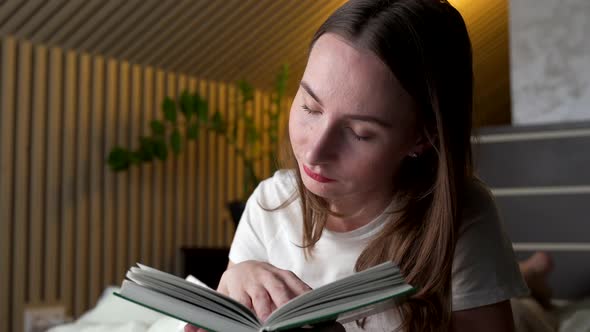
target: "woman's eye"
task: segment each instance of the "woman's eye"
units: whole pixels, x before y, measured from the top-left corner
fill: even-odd
[[[308,106],[304,104],[305,105],[301,105],[303,106],[301,107],[303,111],[307,112],[309,114],[314,115],[322,113],[319,111],[311,110]]]
[[[356,139],[358,141],[367,141],[371,139],[371,137],[369,136],[363,136],[356,134],[356,133],[352,128],[348,127],[349,130],[354,139]]]

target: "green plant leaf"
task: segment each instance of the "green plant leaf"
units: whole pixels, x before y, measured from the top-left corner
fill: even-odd
[[[246,103],[253,100],[254,98],[254,90],[253,86],[244,80],[240,80],[237,84],[238,88],[241,93],[242,97],[242,103]]]
[[[210,121],[213,131],[219,134],[223,134],[225,132],[226,128],[226,123],[225,123],[221,114],[218,110],[217,112],[215,112]]]
[[[276,103],[279,104],[285,93],[287,85],[289,68],[287,64],[283,64],[285,65],[282,65],[278,75],[277,74],[276,84],[275,88],[277,93]]]
[[[193,97],[193,102],[195,106],[195,111],[197,114],[198,119],[204,123],[208,122],[208,105],[207,101],[202,98],[197,94],[196,93]]]
[[[246,140],[248,144],[252,144],[258,141],[260,137],[260,135],[255,127],[251,126],[248,126],[246,129]]]
[[[137,152],[137,156],[140,160],[145,162],[153,160],[155,155],[155,146],[154,141],[152,138],[148,137],[141,137],[140,140],[140,147],[138,151]]]
[[[177,155],[181,152],[181,136],[179,131],[178,128],[175,128],[170,137],[170,144],[173,152]]]
[[[154,120],[150,122],[150,125],[153,135],[158,136],[166,135],[165,134],[165,126],[163,122],[158,120]]]
[[[129,154],[129,160],[130,164],[139,165],[142,161],[139,151],[134,151]]]
[[[107,162],[112,171],[120,171],[128,169],[130,165],[130,151],[124,148],[116,146],[111,151],[108,157]]]
[[[163,138],[159,138],[159,139],[154,140],[154,153],[156,158],[163,161],[167,159],[168,151],[167,146]]]
[[[198,123],[192,123],[187,129],[187,139],[191,140],[196,140],[198,137],[199,131],[199,127]]]
[[[189,91],[184,90],[181,95],[179,99],[180,99],[180,110],[182,114],[184,114],[185,117],[187,121],[190,121],[191,117],[194,112],[194,108],[193,97],[187,92]]]
[[[174,100],[167,96],[168,97],[165,97],[163,102],[162,107],[164,114],[165,119],[170,122],[172,123],[176,123],[177,117],[176,102],[175,104]]]

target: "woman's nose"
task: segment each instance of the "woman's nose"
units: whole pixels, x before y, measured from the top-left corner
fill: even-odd
[[[334,160],[338,157],[339,143],[338,134],[335,128],[328,127],[314,130],[310,135],[308,148],[306,152],[307,156],[306,160],[308,163],[317,165],[326,163]]]

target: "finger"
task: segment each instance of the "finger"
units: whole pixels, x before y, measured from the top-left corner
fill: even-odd
[[[184,332],[204,332],[201,329],[190,324],[186,324],[184,328]]]
[[[287,270],[281,270],[280,274],[284,282],[289,288],[293,292],[294,296],[298,296],[311,290],[311,287],[304,282],[292,272]]]
[[[265,284],[266,289],[272,301],[272,303],[276,308],[280,307],[296,296],[294,292],[288,287],[284,280],[280,279],[275,276],[273,276],[266,281]]]
[[[233,291],[235,292],[230,292],[229,296],[245,306],[251,310],[254,310],[254,308],[252,300],[250,296],[244,291]]]
[[[248,291],[248,295],[249,295],[252,301],[252,305],[257,316],[264,322],[271,313],[272,301],[269,294],[265,288],[261,287],[254,287]]]
[[[229,291],[227,286],[226,285],[225,281],[222,279],[219,284],[217,288],[217,291],[225,295],[229,295]]]

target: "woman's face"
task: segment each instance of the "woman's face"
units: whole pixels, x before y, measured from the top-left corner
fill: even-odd
[[[381,197],[391,197],[393,178],[402,160],[419,149],[414,103],[385,64],[372,52],[354,47],[335,34],[324,34],[316,42],[311,52],[300,86],[290,110],[289,133],[294,154],[305,186],[313,193],[330,201],[351,198],[360,202]]]

